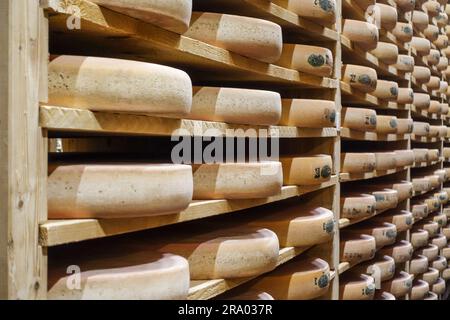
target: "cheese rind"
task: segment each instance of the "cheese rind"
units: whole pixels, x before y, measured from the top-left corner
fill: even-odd
[[[390,223],[385,222],[379,223],[369,221],[358,225],[354,227],[348,228],[345,230],[347,235],[348,233],[358,235],[364,234],[365,235],[370,235],[374,237],[376,242],[376,248],[378,249],[387,245],[394,244],[397,236],[397,230],[395,225]]]
[[[423,273],[420,276],[419,274],[419,279],[421,279],[427,282],[430,286],[434,284],[438,280],[439,276],[439,271],[436,269],[432,268],[428,268],[428,271]]]
[[[424,29],[423,33],[428,40],[433,41],[437,40],[437,39],[439,35],[439,29],[437,26],[430,24]]]
[[[397,232],[402,232],[407,230],[411,228],[414,220],[413,221],[413,216],[411,212],[404,210],[400,210],[402,211],[394,211],[392,212],[390,211],[381,215],[378,215],[372,218],[371,217],[371,221],[380,222],[386,222],[394,224],[396,226]]]
[[[447,239],[445,235],[443,234],[438,234],[431,239],[431,243],[435,245],[441,250],[447,246]]]
[[[379,41],[377,44],[376,48],[370,51],[371,53],[381,61],[389,65],[394,64],[397,62],[398,56],[399,54],[398,47],[394,44]]]
[[[411,231],[410,241],[414,248],[418,248],[426,246],[428,242],[429,238],[429,234],[426,230],[420,229],[416,229]]]
[[[339,284],[340,298],[342,300],[373,300],[376,288],[374,279],[370,276],[362,274],[358,275],[356,274],[347,276],[346,273],[342,278]]]
[[[413,252],[413,247],[410,242],[405,241],[401,241],[396,243],[392,245],[381,248],[378,252],[378,254],[382,255],[386,255],[390,256],[394,259],[396,264],[403,263],[410,260],[412,256]]]
[[[396,150],[395,152],[395,156],[397,167],[401,167],[410,166],[414,164],[415,158],[414,152],[411,150]]]
[[[386,30],[390,30],[394,28],[397,22],[397,12],[396,8],[392,7],[392,6],[380,3],[376,3],[376,4],[367,8],[365,14],[367,20],[372,19],[379,29],[381,27]]]
[[[427,67],[418,66],[414,66],[413,73],[412,71],[412,76],[415,78],[416,82],[421,83],[426,83],[430,80],[431,74],[431,72],[429,68]]]
[[[374,153],[350,153],[341,153],[341,164],[342,172],[354,173],[358,173],[371,172],[375,169],[376,163],[376,157]]]
[[[343,127],[359,131],[373,131],[376,129],[377,119],[376,111],[371,109],[361,108],[353,108],[349,107],[347,108],[342,108],[342,119],[341,123]]]
[[[276,64],[303,72],[321,76],[330,76],[333,71],[333,57],[332,52],[328,48],[315,46],[295,44],[284,44],[282,54]]]
[[[421,274],[427,271],[428,269],[428,258],[422,255],[416,255],[418,256],[414,257],[410,260],[409,267],[409,272],[412,274],[416,275]]]
[[[350,40],[359,44],[367,49],[372,49],[376,48],[379,37],[378,27],[374,24],[358,20],[344,19],[342,22],[342,34]]]
[[[385,281],[392,278],[395,272],[395,262],[393,258],[389,256],[386,255],[382,256],[377,256],[372,260],[363,263],[355,266],[351,271],[353,272],[370,275],[374,275],[375,270],[379,271],[379,274],[378,274],[380,281]]]
[[[402,54],[399,54],[397,58],[397,62],[394,65],[395,68],[401,71],[409,72],[413,71],[415,63],[414,60],[414,58],[410,56]]]
[[[439,34],[436,40],[433,41],[433,43],[437,48],[442,49],[447,47],[449,43],[449,39],[447,35],[441,34]]]
[[[346,230],[342,230],[341,234],[340,245],[340,262],[349,262],[351,266],[364,261],[371,260],[375,256],[376,248],[376,241],[374,237],[370,235],[360,234],[351,233]]]
[[[413,283],[413,284],[410,295],[410,299],[413,300],[423,300],[426,296],[430,288],[428,283],[422,280],[418,279],[416,279]]]
[[[448,265],[447,260],[446,258],[442,256],[438,256],[436,260],[433,261],[430,265],[431,267],[436,269],[440,271],[441,272],[445,269],[446,269]]]
[[[438,65],[440,60],[440,51],[435,49],[430,49],[430,53],[428,54],[426,58],[427,58],[427,62],[431,65]]]
[[[341,202],[341,218],[345,218],[354,219],[363,217],[371,215],[375,213],[376,207],[376,198],[372,195],[368,195],[363,194],[359,195],[341,196],[340,204]]]
[[[393,81],[379,80],[377,80],[376,89],[371,94],[380,99],[391,101],[395,101],[397,99],[398,95],[398,89],[399,87],[397,83]]]
[[[446,289],[446,283],[443,278],[438,278],[438,280],[432,286],[432,292],[433,292],[440,295],[444,294]]]
[[[282,125],[286,125],[310,128],[315,128],[332,127],[336,125],[337,111],[335,101],[307,99],[282,99],[282,115],[280,123]]]
[[[413,89],[409,88],[399,88],[397,99],[397,103],[402,104],[409,104],[413,102],[414,95]]]
[[[398,123],[397,119],[398,120],[396,116],[392,116],[378,115],[377,118],[376,128],[376,132],[384,134],[393,133],[397,133]]]
[[[419,136],[428,136],[430,131],[430,124],[426,122],[422,122],[414,121],[413,124],[413,134]]]
[[[402,42],[407,42],[411,41],[413,34],[413,28],[411,23],[397,22],[395,27],[392,30],[393,35],[397,38],[396,39]]]
[[[398,298],[402,297],[411,292],[412,286],[413,277],[412,275],[402,271],[392,279],[386,281],[381,284],[381,288],[391,293],[397,298]]]
[[[426,84],[427,88],[434,90],[435,90],[439,89],[440,85],[440,78],[436,76],[431,76],[429,81]]]
[[[422,38],[418,37],[412,37],[411,42],[411,46],[416,50],[418,54],[422,55],[426,55],[430,53],[431,45],[430,41],[427,39]]]
[[[380,171],[384,171],[392,169],[394,169],[397,167],[396,160],[396,156],[395,152],[376,152],[375,155],[376,160],[375,169]]]
[[[333,163],[331,155],[316,155],[314,156],[306,157],[280,158],[280,162],[282,163],[283,171],[283,181],[284,185],[316,185],[322,183],[331,179]]]
[[[417,30],[422,31],[427,27],[429,22],[429,18],[428,16],[425,12],[418,10],[414,10],[412,14],[412,21],[413,25]]]
[[[397,134],[405,134],[412,133],[414,124],[413,119],[407,118],[397,118]]]
[[[421,109],[426,109],[430,106],[430,102],[431,100],[429,95],[424,93],[414,93],[413,96],[413,104],[416,108]]]
[[[350,86],[363,92],[372,92],[376,89],[377,79],[377,73],[374,69],[364,66],[354,65],[346,64],[348,65],[343,65],[342,80],[350,85]]]
[[[336,4],[335,0],[318,1],[310,0],[302,1],[288,0],[287,3],[287,9],[295,13],[300,16],[305,17],[323,22],[334,23],[336,19]]]
[[[428,245],[418,250],[418,253],[427,257],[430,262],[434,261],[438,256],[439,252],[439,248],[435,245],[431,244],[428,244]]]

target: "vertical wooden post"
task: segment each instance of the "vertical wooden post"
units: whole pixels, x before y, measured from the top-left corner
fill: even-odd
[[[38,224],[46,220],[47,215],[46,200],[46,168],[47,164],[46,135],[39,126],[39,101],[45,102],[47,98],[48,29],[47,22],[38,0],[2,0],[0,6],[0,178],[0,299],[32,299],[45,298],[47,286],[46,279],[45,257],[38,243]]]

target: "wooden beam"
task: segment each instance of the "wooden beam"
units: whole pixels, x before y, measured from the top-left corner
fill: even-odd
[[[47,213],[46,206],[46,134],[39,127],[39,101],[46,101],[47,85],[48,32],[46,18],[37,0],[2,0],[0,4],[0,64],[0,198],[0,299],[32,299],[45,298],[47,289],[45,263],[45,256],[38,244],[38,226],[41,221],[45,221]]]

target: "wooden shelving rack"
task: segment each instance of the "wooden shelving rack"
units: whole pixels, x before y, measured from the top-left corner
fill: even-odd
[[[0,3],[0,46],[9,50],[0,50],[0,99],[6,107],[0,109],[0,169],[3,182],[0,186],[0,298],[19,299],[46,299],[48,269],[52,266],[47,254],[53,247],[209,218],[232,215],[239,211],[256,215],[260,207],[295,198],[311,197],[323,206],[332,209],[340,230],[352,226],[372,217],[354,221],[340,218],[340,190],[350,183],[370,183],[389,179],[408,180],[422,173],[445,167],[449,164],[443,160],[363,175],[351,175],[340,172],[340,152],[357,144],[365,149],[376,143],[385,150],[408,149],[423,145],[441,150],[450,144],[449,139],[431,138],[417,138],[407,135],[366,133],[340,128],[308,129],[284,126],[244,126],[216,122],[160,118],[143,115],[96,112],[48,105],[47,96],[47,68],[49,54],[71,54],[108,56],[163,64],[180,68],[188,72],[195,84],[232,85],[275,90],[287,97],[322,97],[335,102],[340,113],[341,105],[375,109],[377,113],[429,122],[435,125],[450,125],[449,118],[439,117],[414,107],[381,100],[372,95],[359,92],[340,80],[342,63],[352,63],[375,68],[380,79],[390,79],[417,92],[429,93],[434,100],[447,101],[446,95],[438,95],[413,82],[410,75],[383,63],[341,34],[342,18],[365,20],[363,11],[353,0],[337,0],[337,21],[335,25],[326,27],[302,18],[275,3],[264,0],[213,0],[200,2],[195,10],[216,10],[270,20],[281,25],[285,38],[302,43],[316,43],[332,49],[335,63],[333,77],[324,78],[253,60],[205,43],[185,37],[98,6],[86,0],[7,0]],[[175,129],[186,129],[193,137],[205,129],[215,129],[227,136],[227,129],[250,129],[267,129],[268,135],[277,134],[283,139],[320,141],[318,148],[333,157],[334,166],[331,180],[315,187],[284,186],[280,194],[266,199],[194,201],[187,209],[176,215],[129,219],[100,220],[94,219],[62,220],[48,220],[46,185],[49,152],[77,152],[103,150],[108,143],[108,139],[169,137]],[[339,229],[330,243],[312,248],[281,248],[277,265],[285,264],[308,250],[326,260],[332,269],[330,291],[323,299],[339,300],[339,275],[352,269],[350,265],[339,261]],[[247,282],[252,278],[192,281],[188,299],[210,299]],[[398,45],[400,53],[413,56],[417,65],[429,66],[409,45],[399,42],[391,32],[380,30],[380,40]],[[80,7],[82,30],[68,30],[66,23],[71,14],[70,6]],[[410,210],[410,199],[399,203],[398,209]],[[399,233],[397,240],[411,240],[409,232]],[[438,70],[432,67],[432,73],[442,77]],[[408,263],[399,268],[408,272]],[[120,48],[126,44],[127,53]],[[384,214],[381,210],[373,215]]]

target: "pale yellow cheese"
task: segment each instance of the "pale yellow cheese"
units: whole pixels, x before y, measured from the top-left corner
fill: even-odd
[[[442,49],[441,48],[441,52],[445,55],[446,58],[450,58],[450,45],[449,47]]]
[[[372,92],[376,89],[377,79],[377,74],[376,70],[368,67],[356,65],[347,64],[343,65],[342,80],[350,85],[350,86],[363,92]]]
[[[414,66],[414,68],[412,74],[417,83],[423,84],[421,83],[426,83],[430,80],[431,74],[431,72],[429,68],[427,67],[418,66]]]
[[[434,42],[438,37],[439,35],[439,28],[436,26],[432,24],[430,24],[424,29],[423,33],[427,39]]]
[[[412,48],[414,48],[418,54],[423,55],[427,55],[430,53],[431,45],[430,41],[427,39],[419,37],[415,37],[413,36],[411,40],[411,44]]]
[[[406,200],[408,198],[412,197],[413,193],[413,186],[412,182],[406,181],[399,181],[401,182],[393,183],[391,188],[397,191],[398,195],[399,202]]]
[[[429,161],[429,154],[428,149],[422,148],[415,148],[413,149],[412,149],[414,153],[415,161],[416,164]],[[417,124],[417,122],[415,122],[414,125],[414,130],[419,127]],[[417,134],[416,132],[415,134]]]
[[[432,286],[432,292],[437,293],[435,294],[441,295],[445,293],[446,287],[446,283],[443,278],[438,278],[438,279]]]
[[[345,229],[346,234],[363,235],[370,235],[374,237],[376,242],[376,248],[379,249],[382,247],[389,245],[394,244],[397,236],[397,230],[395,225],[390,223],[384,222],[380,223],[368,220],[370,221],[363,222],[351,227]]]
[[[406,12],[412,11],[414,8],[415,1],[409,0],[394,0],[394,2],[401,11]]]
[[[413,104],[416,108],[421,109],[426,109],[430,106],[430,102],[431,100],[429,95],[428,94],[420,93],[414,93],[413,98]]]
[[[375,5],[369,6],[366,10],[366,18],[371,17],[374,21],[377,26],[382,28],[385,30],[390,30],[394,28],[397,22],[397,10],[392,6],[380,3],[376,3]]]
[[[448,128],[445,126],[439,126],[439,130],[438,137],[443,138],[445,138],[446,137]]]
[[[430,179],[431,185],[434,188],[436,188],[440,186],[441,182],[441,180],[439,176],[437,175],[427,175],[429,176],[425,176],[425,177]],[[436,201],[438,202],[437,198]]]
[[[428,258],[422,255],[417,255],[410,260],[409,267],[409,272],[414,275],[421,274],[427,271],[428,269]]]
[[[398,96],[397,99],[397,103],[402,104],[409,104],[413,102],[414,94],[413,89],[409,88],[399,88]]]
[[[434,22],[439,26],[437,27],[443,28],[447,25],[448,21],[448,17],[447,13],[441,11],[438,15],[433,18],[433,22]]]
[[[439,229],[439,224],[435,222],[426,220],[422,220],[415,223],[415,227],[416,226],[428,232],[430,238],[434,236],[438,233]]]
[[[429,54],[428,54],[426,58],[427,58],[427,62],[431,65],[436,65],[439,63],[440,59],[440,51],[435,49],[431,49]]]
[[[413,276],[403,271],[401,271],[391,279],[381,283],[381,289],[389,292],[397,298],[403,297],[411,292],[412,286]]]
[[[439,299],[438,295],[433,292],[430,291],[430,293],[429,291],[423,300],[439,300]]]
[[[276,63],[277,64],[284,67],[319,76],[330,76],[333,71],[333,57],[332,52],[328,48],[315,46],[295,44],[285,44],[283,47],[283,51],[280,58]]]
[[[426,246],[428,243],[429,238],[429,234],[426,230],[420,229],[413,229],[415,230],[411,230],[410,237],[410,239],[411,243],[414,248],[420,248]]]
[[[371,109],[362,108],[358,108],[344,107],[342,110],[342,119],[341,123],[342,127],[364,132],[367,131],[374,131],[376,127],[377,121],[376,111]]]
[[[395,68],[402,71],[409,72],[413,71],[414,65],[415,65],[413,57],[403,54],[399,54],[397,60],[397,61],[394,65]]]
[[[396,300],[395,296],[388,292],[380,290],[376,290],[374,298],[374,300]]]
[[[311,0],[289,0],[281,2],[285,4],[287,9],[291,11],[300,16],[315,20],[322,22],[330,23],[334,23],[336,19],[336,1],[334,0],[319,1]]]
[[[431,243],[437,246],[438,246],[439,250],[441,250],[445,247],[447,246],[447,239],[445,235],[443,234],[438,234],[431,239]]]
[[[442,256],[438,256],[430,265],[431,267],[436,269],[441,272],[448,267],[448,263],[446,258]]]
[[[377,80],[377,82],[376,89],[371,94],[378,98],[383,100],[394,101],[397,99],[398,95],[398,90],[399,86],[398,86],[397,82],[391,81],[381,80]]]
[[[353,274],[347,273],[340,277],[339,286],[340,296],[340,300],[373,300],[376,288],[374,279],[370,276],[362,274]]]
[[[316,185],[330,180],[332,173],[332,157],[329,155],[314,155],[316,156],[302,157],[283,157],[279,159],[282,164],[283,170],[283,181],[284,185]]]
[[[413,246],[407,241],[402,240],[392,245],[381,248],[378,252],[378,254],[383,255],[391,256],[394,260],[396,264],[403,263],[410,260],[412,256],[413,252]]]
[[[140,217],[176,213],[185,209],[192,200],[193,192],[193,184],[191,167],[186,165],[162,164],[82,164],[68,165],[51,166],[47,184],[48,192],[48,212],[49,218],[56,219],[79,218],[119,218]]]
[[[440,81],[440,85],[439,90],[440,93],[445,93],[447,91],[448,87],[448,83],[445,81]],[[442,103],[447,106],[446,107],[447,111],[443,111],[443,114],[447,114],[448,112],[449,107],[448,103]]]
[[[442,278],[447,281],[450,280],[450,268],[447,268],[443,270],[441,276],[442,274]]]
[[[375,256],[376,248],[376,241],[374,237],[370,235],[364,234],[351,233],[345,229],[340,231],[340,262],[349,262],[351,266],[359,263],[365,261],[371,260]]]
[[[440,78],[436,76],[431,76],[429,81],[424,85],[426,85],[428,89],[434,90],[438,90],[440,86]]]
[[[434,215],[433,218],[432,218],[434,222],[438,223],[440,227],[445,227],[447,225],[448,219],[446,215],[447,214],[438,214]]]
[[[342,194],[340,201],[341,209],[341,213],[340,217],[343,218],[355,219],[371,215],[375,213],[376,207],[376,201],[375,196],[368,194],[352,195],[348,195]]]
[[[444,71],[443,70],[447,69],[449,61],[447,56],[441,56],[437,65],[436,64],[436,68],[440,71]]]
[[[447,203],[449,199],[449,198],[446,192],[444,190],[443,192],[435,193],[434,196],[438,198],[440,203],[443,204]],[[446,175],[446,173],[445,170],[437,170],[440,171],[444,171]],[[444,217],[446,218],[445,214]]]
[[[442,249],[442,254],[448,261],[450,258],[450,246],[448,246]]]
[[[397,118],[397,134],[403,134],[412,133],[413,129],[413,119],[407,118]]]
[[[439,248],[435,245],[431,244],[428,244],[428,245],[422,248],[418,249],[418,253],[427,257],[430,262],[434,261],[438,256],[439,252]]]
[[[410,300],[423,300],[426,296],[430,288],[428,283],[422,280],[418,279],[417,279],[413,281],[413,283],[410,295]]]
[[[371,172],[375,169],[376,163],[376,158],[374,153],[352,153],[346,152],[348,153],[341,153],[341,172],[354,173],[358,173]]]
[[[395,116],[377,115],[376,132],[384,134],[391,133],[397,133],[398,122],[397,121],[397,117]]]
[[[397,167],[396,160],[396,156],[395,152],[376,152],[375,155],[376,160],[375,169],[378,170],[383,171],[391,169],[395,169]]]
[[[412,21],[413,25],[417,30],[422,31],[427,27],[429,22],[429,18],[428,16],[425,12],[418,10],[414,10],[412,14]]]
[[[391,65],[396,63],[398,58],[399,53],[398,48],[395,44],[384,42],[379,41],[377,44],[376,48],[370,51],[374,56],[384,63]]]
[[[412,213],[408,211],[404,210],[396,211],[398,210],[391,211],[391,210],[387,212],[376,216],[370,219],[371,221],[380,222],[386,222],[394,224],[396,226],[397,232],[402,232],[410,229],[414,221]]]
[[[369,261],[357,265],[350,270],[353,272],[370,275],[374,275],[374,272],[379,272],[378,276],[379,276],[380,281],[385,281],[393,277],[395,272],[395,262],[393,258],[389,256],[386,255],[382,256],[377,256],[373,259]]]
[[[443,115],[447,115],[449,113],[450,107],[449,109],[449,104],[447,103],[442,103],[440,104],[441,108],[441,114]]]
[[[391,30],[393,34],[396,38],[396,39],[402,42],[407,42],[411,41],[413,34],[413,28],[411,23],[399,22],[397,22],[395,28]]]
[[[439,149],[428,149],[428,161],[437,161],[439,158]]]
[[[430,130],[428,134],[429,137],[437,137],[439,135],[440,127],[441,126],[434,125],[430,125]]]
[[[367,49],[372,49],[376,48],[379,37],[378,27],[374,24],[362,21],[356,20],[347,19],[343,19],[342,24],[342,34],[352,41],[362,46]]]
[[[301,127],[314,128],[333,127],[336,123],[337,110],[335,101],[307,99],[282,99],[282,115],[280,123],[281,125],[285,125]]]
[[[447,159],[450,158],[450,147],[444,147],[443,150],[443,157]]]
[[[447,35],[439,34],[436,40],[433,41],[433,43],[437,48],[442,49],[447,47],[449,43],[449,39]]]
[[[438,175],[439,177],[440,182],[443,182],[447,180],[447,171],[443,169],[438,169],[433,172],[434,175]],[[445,194],[445,198],[442,198],[440,199],[442,204],[444,200],[446,202],[447,198],[448,200],[446,192],[443,193]],[[440,197],[444,196],[444,195],[440,195]],[[430,151],[432,151],[431,149]],[[436,197],[436,194],[435,195]]]
[[[395,156],[397,167],[401,167],[410,166],[414,164],[415,158],[414,151],[410,150],[396,150],[395,152]]]
[[[448,241],[449,239],[450,241],[450,226],[446,226],[448,227],[443,227],[442,229],[442,233],[444,234]]]
[[[283,41],[282,36],[282,30],[279,25],[269,21],[255,18],[227,14],[211,13],[193,12],[190,26],[184,36],[205,42],[214,46],[222,48],[243,56],[269,63],[274,63],[279,59],[281,54]]]
[[[413,178],[412,180],[414,191],[419,193],[427,191],[431,189],[431,183],[430,179],[426,178]]]

